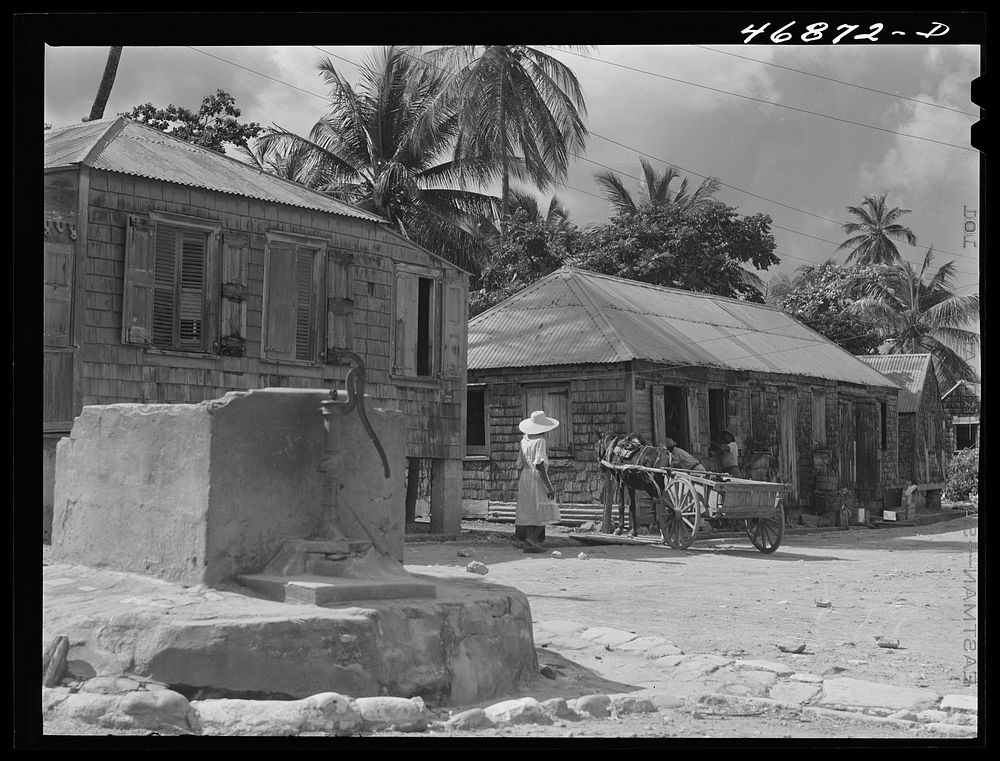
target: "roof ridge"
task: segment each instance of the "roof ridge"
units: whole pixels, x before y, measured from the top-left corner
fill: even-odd
[[[666,292],[683,294],[688,296],[732,302],[746,306],[761,308],[786,314],[783,310],[768,304],[753,302],[731,297],[674,287],[660,285],[594,271],[572,265],[564,265],[561,269],[573,270],[588,276],[599,277],[626,283],[633,287],[637,286]]]
[[[621,336],[610,321],[604,316],[603,312],[595,303],[591,295],[577,283],[567,277],[566,282],[568,287],[580,296],[582,300],[586,302],[587,311],[599,331],[612,348],[619,356],[621,362],[633,357],[636,353]],[[618,347],[607,337],[608,332],[618,343]],[[601,329],[601,322],[607,329],[607,333]]]

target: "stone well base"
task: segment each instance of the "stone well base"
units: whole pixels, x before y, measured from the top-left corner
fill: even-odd
[[[323,692],[336,692],[353,697],[378,696],[421,697],[431,706],[472,704],[521,689],[536,677],[537,667],[528,599],[517,589],[486,583],[479,577],[462,580],[424,579],[435,583],[438,597],[360,601],[336,607],[274,602],[257,597],[247,588],[186,587],[138,575],[64,564],[43,567],[43,647],[59,634],[67,636],[71,645],[67,660],[69,675],[81,678],[126,673],[149,677],[187,693],[219,696],[300,698]]]

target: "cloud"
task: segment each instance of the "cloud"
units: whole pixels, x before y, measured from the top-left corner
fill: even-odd
[[[978,153],[898,135],[880,160],[862,164],[859,169],[859,191],[863,193],[891,191],[902,199],[932,192],[968,190],[977,186],[979,158]],[[914,99],[965,111],[976,111],[969,98],[970,83],[979,73],[978,54],[973,50],[958,48],[930,48],[924,57],[927,73],[924,79],[924,90]],[[908,101],[902,101],[888,112],[887,126],[895,131],[958,145],[970,147],[970,125],[976,120],[966,115]]]

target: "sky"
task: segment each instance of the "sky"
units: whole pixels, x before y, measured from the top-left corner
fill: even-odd
[[[847,237],[840,226],[851,218],[845,207],[859,205],[865,196],[886,194],[889,205],[912,210],[900,220],[916,233],[918,245],[897,244],[904,257],[918,266],[933,245],[936,266],[953,260],[958,271],[954,289],[962,295],[979,290],[980,153],[971,147],[970,130],[980,111],[971,101],[970,84],[982,71],[980,45],[914,44],[883,46],[634,44],[589,46],[586,50],[543,47],[573,70],[583,90],[589,136],[585,151],[573,159],[565,186],[536,194],[545,204],[554,193],[577,225],[606,222],[609,210],[593,176],[608,167],[621,174],[630,188],[637,189],[643,155],[659,170],[674,164],[692,187],[709,175],[723,183],[716,197],[745,214],[769,214],[781,264],[761,274],[765,282],[780,272],[793,276],[797,268],[833,258],[842,264],[846,253],[835,249]],[[357,82],[355,65],[376,48],[344,45],[220,46],[197,44],[189,46],[125,46],[105,116],[113,116],[145,102],[197,109],[203,97],[222,88],[233,95],[245,121],[280,126],[304,136],[327,109],[326,90],[317,63],[327,57],[350,82]],[[79,123],[89,112],[107,59],[107,46],[44,46],[44,122],[57,127]]]

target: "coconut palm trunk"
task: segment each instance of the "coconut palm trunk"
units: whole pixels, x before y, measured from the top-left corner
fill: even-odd
[[[102,119],[115,81],[123,46],[112,46],[109,51],[103,75],[90,114],[84,121],[92,121]]]

